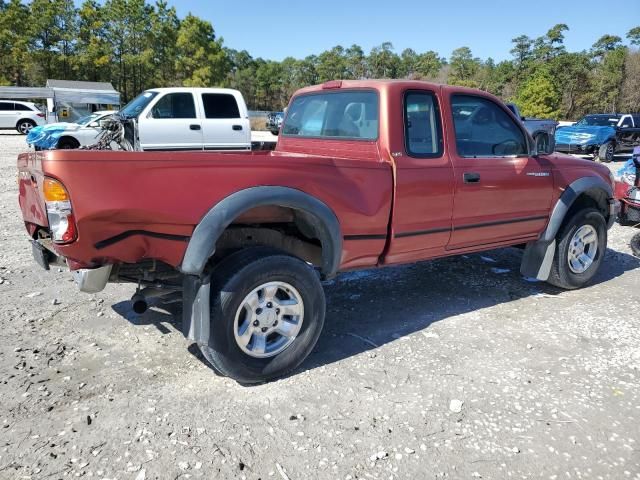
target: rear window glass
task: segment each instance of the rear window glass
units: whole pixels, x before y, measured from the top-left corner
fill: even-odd
[[[15,103],[14,106],[15,110],[24,111],[33,111],[31,108],[26,105]]]
[[[281,133],[286,136],[339,138],[348,139],[376,140],[378,136],[379,125],[378,110],[378,96],[376,92],[370,91],[352,91],[337,92],[301,95],[295,98],[289,108]]]
[[[240,118],[240,114],[236,100],[234,96],[229,94],[202,94],[202,98],[205,112],[205,117],[209,119],[221,119]]]

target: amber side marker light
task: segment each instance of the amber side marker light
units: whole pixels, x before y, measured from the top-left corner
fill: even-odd
[[[73,242],[77,237],[77,231],[73,211],[68,193],[60,181],[50,178],[45,178],[43,182],[43,194],[45,201],[51,237],[55,243],[62,244]]]
[[[69,196],[66,190],[62,184],[58,181],[54,179],[49,178],[45,178],[43,184],[43,192],[45,201],[49,202],[60,201],[69,201]]]

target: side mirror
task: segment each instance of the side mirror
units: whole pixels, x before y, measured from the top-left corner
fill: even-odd
[[[88,126],[92,128],[96,128],[100,127],[100,124],[97,122],[91,122]]]
[[[555,137],[551,135],[547,132],[538,132],[534,137],[535,146],[535,150],[537,155],[545,155],[553,153],[555,150]]]

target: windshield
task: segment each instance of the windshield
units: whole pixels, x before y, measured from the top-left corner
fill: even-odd
[[[589,115],[584,117],[576,123],[576,125],[585,126],[607,126],[616,127],[619,121],[619,118],[613,116],[597,115]]]
[[[133,118],[138,116],[142,111],[151,101],[154,97],[158,95],[158,92],[146,91],[137,96],[118,112],[118,115],[123,118]]]

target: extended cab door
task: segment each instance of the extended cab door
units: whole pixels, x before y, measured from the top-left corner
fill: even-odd
[[[230,93],[210,93],[205,91],[199,94],[199,99],[202,103],[203,116],[202,121],[204,150],[234,150],[251,148],[251,132],[247,112],[242,110],[236,97]]]
[[[140,144],[143,150],[203,150],[202,126],[196,110],[196,105],[193,93],[189,92],[171,92],[158,96],[154,101],[139,118],[139,136]]]
[[[388,125],[391,151],[396,167],[396,194],[394,206],[392,236],[390,240],[385,262],[390,263],[408,262],[441,255],[450,239],[453,202],[453,171],[449,155],[444,143],[440,103],[437,92],[429,90],[413,89],[400,92],[390,98],[400,98],[401,102],[390,106]]]
[[[633,150],[634,147],[640,145],[640,126],[636,120],[640,120],[640,116],[625,115],[622,118],[619,125],[616,130],[616,136],[617,146],[616,151],[624,151]]]
[[[523,126],[508,113],[504,105],[489,97],[466,92],[456,93],[455,89],[447,89],[450,109],[445,118],[455,177],[455,192],[453,212],[453,230],[448,249],[456,249],[485,245],[517,239],[526,240],[536,237],[546,226],[550,213],[553,185],[551,166],[543,157],[531,157],[529,143]]]

